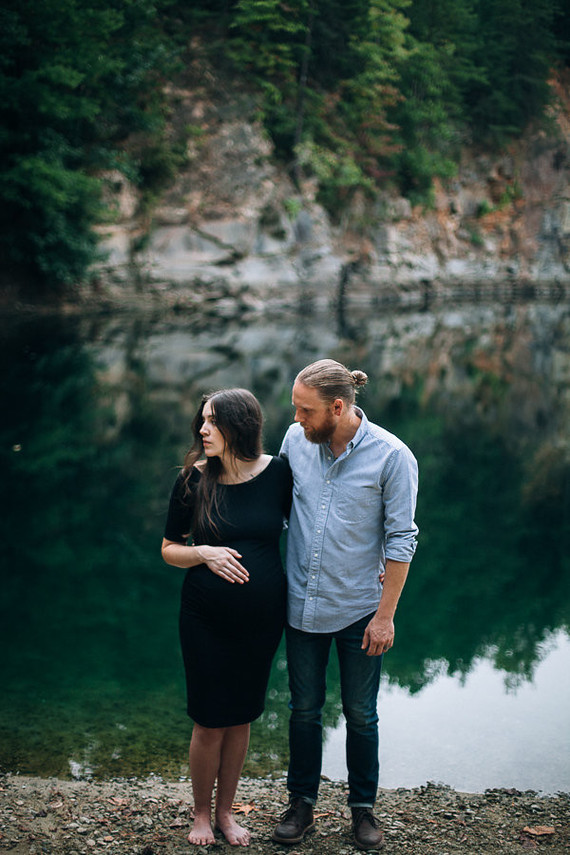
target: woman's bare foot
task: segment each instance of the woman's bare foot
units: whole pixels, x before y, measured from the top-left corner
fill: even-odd
[[[216,843],[215,838],[211,823],[210,817],[198,815],[195,815],[193,827],[188,837],[188,843],[196,845],[206,845]]]
[[[229,844],[235,846],[248,846],[250,842],[251,838],[250,832],[237,823],[231,814],[216,815],[216,826],[224,835]]]

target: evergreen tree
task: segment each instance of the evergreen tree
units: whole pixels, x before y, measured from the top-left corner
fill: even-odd
[[[292,0],[286,5],[276,0],[237,0],[231,51],[236,63],[254,76],[264,92],[263,115],[279,154],[292,162],[297,176],[303,170],[313,172],[321,182],[321,197],[331,208],[355,186],[371,187],[378,170],[377,159],[389,150],[387,109],[396,99],[396,59],[402,56],[406,19],[402,11],[410,0]]]
[[[500,143],[511,135],[520,133],[531,119],[540,115],[550,96],[548,82],[551,71],[556,62],[558,49],[554,27],[559,8],[558,0],[533,0],[532,4],[525,0],[477,0],[478,40],[477,64],[485,73],[466,88],[465,103],[472,123],[478,137]]]
[[[123,153],[117,148],[133,130],[157,131],[160,121],[160,92],[158,88],[158,71],[165,65],[166,52],[155,24],[157,3],[152,0],[122,0],[111,7],[103,0],[37,0],[33,4],[4,0],[0,25],[0,150],[2,169],[0,175],[0,244],[5,262],[2,273],[54,284],[77,282],[94,256],[96,241],[91,227],[99,215],[99,185],[93,171],[119,163]]]
[[[473,7],[474,0],[414,0],[409,10],[410,23],[406,45],[408,52],[400,68],[402,100],[390,115],[398,129],[396,137],[401,147],[395,161],[400,189],[413,200],[427,200],[434,176],[447,177],[454,172],[462,129],[467,121],[463,111],[463,92],[466,87],[482,77],[482,72],[475,66],[474,55],[476,50],[477,22]]]
[[[242,68],[253,73],[258,83],[265,91],[268,98],[278,102],[281,98],[281,87],[287,88],[297,80],[301,51],[308,25],[309,0],[292,0],[286,6],[278,0],[238,0],[233,17],[232,26],[234,34],[230,48],[231,54]]]

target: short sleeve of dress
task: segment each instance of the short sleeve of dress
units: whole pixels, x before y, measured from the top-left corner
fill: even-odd
[[[200,477],[198,471],[193,469],[189,482],[190,492],[187,491],[184,483],[185,479],[184,472],[180,473],[172,489],[164,532],[165,539],[178,543],[186,544],[190,534],[194,509],[194,500],[197,483]]]

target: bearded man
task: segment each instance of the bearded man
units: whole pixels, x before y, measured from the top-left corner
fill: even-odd
[[[286,631],[290,694],[290,761],[288,774],[289,806],[273,833],[273,840],[282,844],[296,844],[315,827],[313,809],[317,801],[322,759],[322,713],[326,692],[326,670],[331,646],[334,639],[339,660],[343,711],[346,719],[346,755],[348,771],[348,796],[355,842],[360,849],[379,849],[384,838],[373,812],[379,780],[377,700],[383,655],[394,642],[394,616],[416,546],[417,527],[414,521],[418,481],[417,462],[408,447],[390,432],[368,421],[363,411],[355,405],[356,390],[368,381],[363,371],[350,371],[336,360],[323,359],[308,366],[296,376],[292,393],[296,421],[287,431],[280,454],[288,460],[295,480],[287,543],[288,619]]]

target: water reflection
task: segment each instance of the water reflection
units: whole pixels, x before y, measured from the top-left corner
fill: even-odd
[[[561,632],[545,641],[532,679],[506,691],[503,674],[486,659],[478,659],[466,677],[453,677],[442,673],[420,692],[410,696],[405,689],[385,681],[381,688],[379,706],[381,746],[381,787],[421,787],[428,781],[437,781],[463,792],[480,792],[490,787],[499,786],[524,791],[530,789],[549,794],[570,790],[570,683],[563,678],[570,660],[570,639]],[[344,722],[329,730],[324,751],[323,772],[333,780],[346,780],[347,774],[344,758]]]
[[[227,384],[250,387],[265,405],[267,451],[275,452],[291,416],[290,385],[298,369],[311,360],[329,355],[367,371],[372,380],[361,402],[369,416],[400,435],[418,456],[422,476],[418,512],[421,542],[398,616],[397,643],[386,662],[387,680],[413,695],[436,678],[442,668],[465,679],[481,656],[515,683],[531,678],[540,660],[541,645],[551,632],[569,629],[570,472],[567,428],[570,405],[570,313],[567,307],[534,304],[497,309],[480,305],[435,313],[385,314],[358,320],[354,340],[339,339],[329,318],[315,316],[236,323],[187,318],[39,319],[3,327],[1,346],[4,409],[0,431],[4,494],[1,519],[4,560],[0,621],[3,637],[0,766],[41,774],[184,774],[189,725],[185,716],[176,620],[181,574],[162,564],[158,552],[168,492],[186,446],[190,419],[202,391]],[[286,670],[282,651],[275,661],[266,714],[255,726],[248,772],[284,768],[287,752]],[[332,728],[339,719],[340,701],[333,664],[326,721]]]

